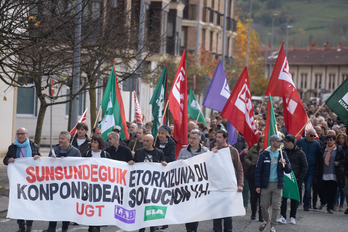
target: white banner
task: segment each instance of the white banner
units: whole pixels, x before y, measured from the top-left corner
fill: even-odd
[[[10,195],[8,213],[7,217],[15,219],[56,221],[70,221],[86,225],[115,225],[124,230],[130,231],[145,227],[160,225],[177,224],[233,216],[245,215],[245,210],[243,206],[242,193],[237,192],[237,182],[229,150],[225,148],[216,153],[208,152],[189,159],[170,163],[165,167],[158,163],[137,163],[133,165],[108,159],[82,158],[69,158],[59,159],[42,157],[35,161],[31,158],[16,159],[14,163],[8,164],[8,174],[10,182]]]

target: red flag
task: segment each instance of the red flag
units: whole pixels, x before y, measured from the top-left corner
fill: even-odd
[[[140,105],[139,104],[136,94],[135,90],[134,92],[133,90],[134,96],[135,105],[136,121],[137,123],[141,123],[142,125],[142,120],[143,116]]]
[[[285,55],[283,43],[279,52],[278,57],[273,70],[272,75],[267,88],[265,95],[278,96],[283,98],[283,112],[284,116],[285,126],[289,134],[295,135],[301,130],[296,139],[301,139],[302,129],[303,125],[304,126],[308,119],[306,112],[296,88],[291,75],[289,68],[288,62]]]
[[[222,111],[220,115],[225,118],[241,133],[242,133],[250,148],[256,143],[259,137],[259,134],[255,125],[254,120],[254,116],[251,96],[250,91],[247,67],[245,67],[234,88]]]
[[[176,149],[176,159],[179,153],[183,146],[188,144],[188,138],[187,115],[187,83],[185,50],[182,55],[180,63],[178,67],[176,75],[168,98],[169,102],[169,108],[174,118],[174,132],[173,139],[177,142]]]
[[[76,128],[77,124],[82,122],[86,122],[86,117],[88,108],[86,108],[86,109],[76,125],[75,126],[70,132],[70,134],[71,136],[75,134],[76,132]]]

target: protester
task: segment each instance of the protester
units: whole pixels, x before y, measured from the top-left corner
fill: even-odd
[[[86,152],[86,153],[81,156],[84,157],[103,158],[110,158],[110,154],[102,149],[106,148],[105,147],[105,144],[103,139],[102,138],[98,136],[94,136],[91,140],[91,149]],[[88,231],[89,232],[100,232],[100,226],[89,226]]]
[[[81,154],[79,150],[70,144],[69,143],[71,137],[69,132],[67,131],[61,131],[59,135],[59,144],[55,146],[53,150],[50,151],[49,156],[49,157],[54,158],[75,157],[81,157]],[[54,232],[56,231],[57,221],[50,221],[49,224],[48,229],[43,231],[44,232]],[[62,232],[66,232],[68,231],[68,227],[70,223],[69,221],[63,221],[62,224]]]
[[[243,176],[243,170],[242,165],[240,161],[238,151],[227,143],[228,139],[228,132],[225,130],[217,130],[216,133],[216,146],[212,149],[215,153],[219,150],[223,148],[227,148],[227,146],[230,150],[232,161],[235,171],[238,187],[237,191],[242,193],[244,184],[243,181],[244,177]],[[224,231],[227,232],[232,232],[232,217],[227,217],[223,218],[215,219],[213,221],[213,226],[214,232],[221,232],[223,231],[222,224],[222,220],[224,220]]]
[[[76,127],[76,134],[73,138],[72,143],[71,141],[72,146],[79,149],[80,153],[82,154],[86,153],[89,149],[90,144],[91,140],[90,139],[87,135],[88,130],[88,126],[86,123],[80,122],[82,123],[78,123]]]
[[[243,182],[244,180],[243,193],[242,191],[243,197],[243,204],[246,211],[247,211],[249,202],[249,185],[248,180],[247,180],[245,175],[248,169],[248,168],[245,164],[244,159],[247,154],[249,148],[247,144],[248,143],[245,143],[245,147],[239,154],[240,159],[242,163],[244,178]]]
[[[246,148],[246,143],[244,137],[240,132],[236,130],[237,138],[237,142],[232,146],[235,147],[237,149],[238,153],[239,153]]]
[[[309,208],[311,200],[311,189],[314,176],[314,171],[316,159],[316,156],[320,149],[320,144],[316,139],[315,141],[316,134],[315,130],[311,128],[307,132],[307,133],[306,137],[296,142],[296,145],[302,148],[303,151],[306,155],[308,165],[308,169],[305,177],[303,181],[303,182],[305,186],[305,191],[303,199],[303,203],[304,211],[309,211]],[[300,183],[300,193],[302,193],[302,189],[302,183]],[[313,203],[313,207],[316,207],[315,203]]]
[[[332,210],[336,211],[336,208],[339,207],[339,211],[343,211],[343,209],[345,198],[345,192],[344,188],[341,188],[337,187],[337,189],[334,204],[334,209]],[[348,154],[348,148],[347,135],[344,133],[339,133],[337,136],[336,140],[336,144],[342,147],[343,151],[346,157]],[[338,202],[339,198],[340,200],[338,204]]]
[[[137,136],[136,140],[131,140],[129,144],[128,143],[128,148],[131,149],[132,155],[134,156],[136,150],[143,148],[143,136],[144,136],[146,132],[145,128],[137,128]]]
[[[202,122],[198,122],[200,123],[197,123],[199,131],[200,130],[201,131],[205,138],[209,138],[209,134],[207,126],[203,123]]]
[[[285,144],[284,153],[286,153],[288,157],[290,163],[298,185],[304,178],[306,174],[308,169],[308,165],[306,157],[304,153],[300,147],[296,145],[295,144],[295,138],[293,135],[289,134],[285,136]],[[292,224],[296,224],[296,214],[298,205],[298,201],[293,199],[291,199],[290,219],[290,223]],[[281,216],[278,222],[285,224],[286,224],[287,198],[283,197],[282,196],[281,212]]]
[[[316,176],[320,189],[319,193],[321,200],[321,205],[319,206],[319,210],[323,209],[323,208],[327,203],[327,209],[328,213],[333,214],[333,207],[336,194],[337,187],[344,188],[344,176],[342,167],[344,162],[344,154],[343,150],[341,146],[335,144],[336,139],[336,135],[327,135],[326,138],[327,145],[322,146],[318,154],[318,158],[316,164]]]
[[[114,132],[110,132],[109,134],[108,132],[108,138],[110,145],[111,146],[104,150],[109,153],[111,158],[111,159],[121,161],[127,162],[131,160],[132,158],[132,154],[130,149],[126,146],[120,144],[120,140],[119,139],[120,135],[118,133]]]
[[[102,128],[96,127],[92,129],[92,132],[91,137],[101,137],[102,132],[101,129]],[[109,142],[104,140],[105,146],[105,148],[104,149],[110,146]]]
[[[180,152],[177,160],[187,159],[200,154],[208,151],[209,150],[200,143],[202,134],[199,130],[195,129],[197,130],[192,130],[189,135],[189,139],[188,140],[189,144],[186,148],[182,148]],[[197,232],[198,224],[198,222],[192,222],[190,223],[186,223],[185,225],[187,232]]]
[[[250,192],[250,201],[252,213],[251,216],[251,220],[256,220],[257,202],[259,202],[259,222],[263,222],[262,212],[261,209],[261,205],[260,194],[256,192],[255,181],[255,177],[256,165],[259,158],[260,153],[264,150],[264,136],[260,136],[257,143],[248,151],[246,156],[244,158],[244,162],[245,164],[248,168],[248,172],[246,173],[246,177],[248,181]],[[249,179],[248,175],[249,173],[250,177]]]
[[[42,155],[39,153],[39,149],[37,145],[28,138],[28,133],[27,129],[22,127],[23,128],[19,128],[16,132],[16,140],[9,147],[5,157],[3,160],[3,164],[7,165],[10,163],[14,163],[17,158],[33,157],[34,160],[36,160]],[[18,219],[17,222],[19,228],[18,232],[31,232],[32,228],[33,220],[26,220]]]
[[[162,125],[158,130],[158,135],[155,146],[156,148],[161,150],[164,153],[165,157],[167,163],[174,161],[175,161],[176,148],[176,144],[174,140],[173,139],[169,137],[168,127],[166,125]]]
[[[275,232],[275,226],[277,223],[277,218],[279,214],[281,203],[282,190],[284,187],[284,173],[291,173],[291,167],[287,156],[285,152],[283,152],[283,158],[281,155],[280,144],[281,146],[281,139],[276,135],[272,135],[269,139],[271,146],[262,152],[259,157],[256,168],[255,179],[256,192],[261,194],[261,201],[262,215],[265,221],[260,225],[259,230],[264,231],[269,223],[271,224],[270,232]],[[272,201],[272,216],[270,221],[268,210],[270,205],[270,201]]]
[[[167,164],[165,157],[163,153],[160,149],[155,148],[153,145],[154,141],[154,137],[151,135],[145,135],[143,138],[143,148],[136,151],[134,157],[134,158],[127,163],[131,165],[138,162],[151,162],[162,163],[163,166],[166,166]],[[153,226],[151,227],[150,228],[150,232],[155,232],[157,227]],[[139,232],[144,232],[146,228],[141,228],[143,229],[139,229]]]

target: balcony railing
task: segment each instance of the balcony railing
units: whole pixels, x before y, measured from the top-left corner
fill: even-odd
[[[213,9],[208,7],[204,7],[203,10],[203,21],[205,22],[214,23],[214,11]]]
[[[215,11],[216,15],[217,15],[216,18],[217,18],[216,23],[217,26],[221,26],[222,25],[221,16],[224,14],[219,13],[221,12]]]
[[[183,19],[190,20],[197,20],[197,5],[195,4],[185,4],[185,7],[183,13]]]

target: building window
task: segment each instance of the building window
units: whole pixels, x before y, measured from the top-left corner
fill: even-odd
[[[79,98],[78,114],[80,117],[83,113],[85,109],[85,93],[83,93],[78,96]],[[69,100],[70,98],[70,88],[67,87],[66,92],[67,96],[66,99]],[[68,117],[69,113],[69,107],[70,103],[68,103],[70,102],[66,103],[66,111],[65,113]]]
[[[348,74],[342,74],[342,80],[341,85],[345,80],[346,79],[348,78]]]
[[[18,81],[23,84],[23,88],[18,88],[17,93],[17,114],[34,116],[36,113],[36,91],[34,87],[35,85],[32,79],[26,80],[23,76],[19,76],[21,77],[18,77]]]
[[[321,84],[322,74],[315,74],[315,88],[321,88]]]
[[[301,76],[301,88],[307,88],[307,74],[305,73],[306,74],[302,73]]]
[[[335,74],[329,74],[329,89],[335,89]]]

